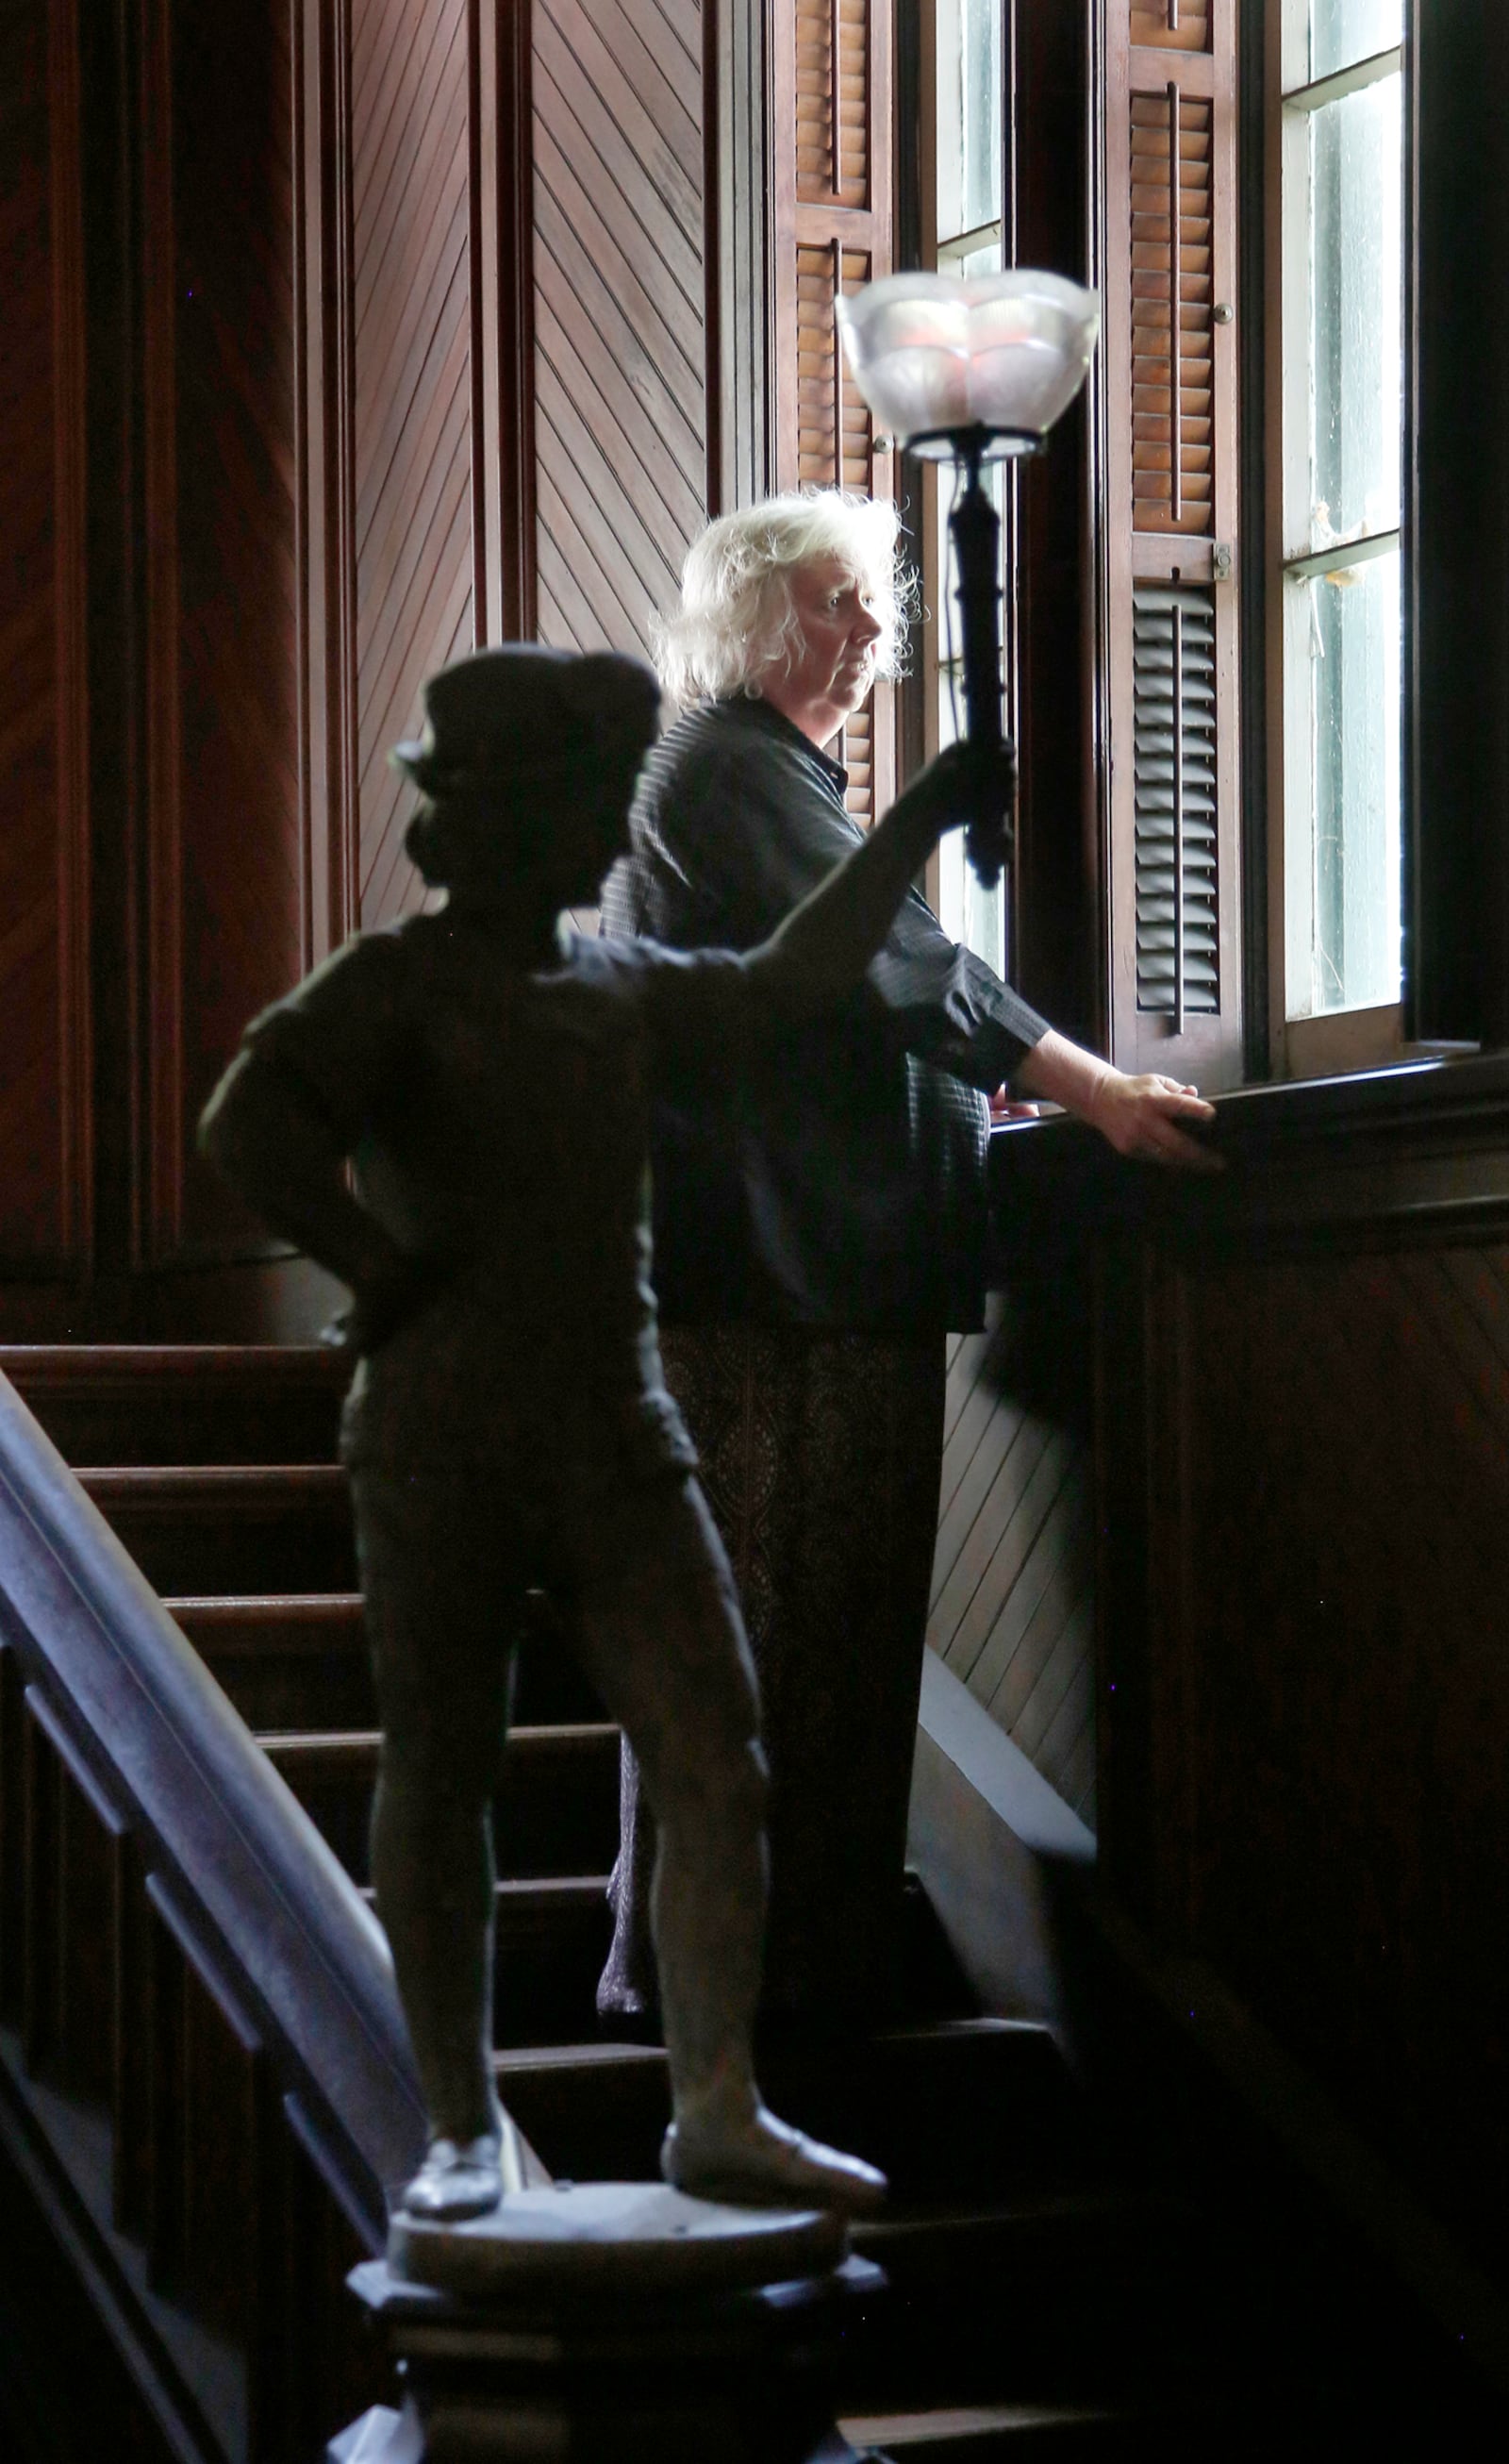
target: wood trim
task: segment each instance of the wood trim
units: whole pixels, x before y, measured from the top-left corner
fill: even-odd
[[[88,686],[87,321],[82,209],[81,86],[77,0],[53,0],[49,11],[49,77],[53,284],[55,536],[54,587],[56,615],[56,781],[60,1117],[58,1127],[61,1248],[67,1265],[88,1269],[94,1249],[93,1033],[90,923],[91,889],[90,715]]]
[[[777,365],[775,340],[777,324],[774,234],[776,201],[771,171],[770,99],[784,90],[777,81],[776,48],[783,0],[704,0],[704,22],[711,44],[715,107],[705,122],[705,141],[715,145],[715,174],[706,192],[711,209],[706,262],[718,297],[708,363],[710,436],[709,502],[725,511],[758,501],[774,488],[777,406],[771,373]]]
[[[471,97],[471,266],[472,507],[475,637],[478,642],[534,639],[537,626],[535,374],[533,11],[530,0],[470,0],[469,28]]]
[[[323,957],[352,931],[357,917],[359,853],[356,728],[355,386],[353,274],[350,0],[302,0],[295,27],[294,165],[295,210],[303,243],[296,254],[298,364],[301,789],[304,818],[304,934],[306,965]]]
[[[722,380],[724,314],[722,152],[724,140],[720,80],[720,10],[717,0],[701,0],[702,92],[703,307],[705,333],[704,370],[704,450],[703,495],[710,522],[724,510],[724,400]]]
[[[174,239],[171,0],[139,0],[141,33],[139,108],[142,216],[141,341],[144,542],[145,810],[147,1075],[145,1260],[158,1263],[174,1253],[181,1243],[184,1212],[184,1074],[182,847],[176,380],[176,272]]]
[[[1113,1057],[1126,1067],[1195,1074],[1209,1087],[1237,1083],[1243,1073],[1243,885],[1239,859],[1238,412],[1236,341],[1240,304],[1237,298],[1235,0],[1213,0],[1209,54],[1128,42],[1126,0],[1112,0],[1104,43],[1105,658],[1110,762],[1109,892]],[[1212,1016],[1190,1011],[1172,1029],[1164,1014],[1138,1007],[1133,741],[1132,583],[1161,580],[1211,590],[1215,621],[1217,887],[1220,1010]],[[1139,531],[1133,494],[1130,99],[1134,91],[1210,101],[1211,301],[1229,304],[1238,314],[1212,326],[1212,450],[1214,469],[1208,518],[1193,517],[1193,530],[1145,526]],[[1216,570],[1212,550],[1228,551],[1225,572]],[[1183,440],[1170,437],[1170,466]]]

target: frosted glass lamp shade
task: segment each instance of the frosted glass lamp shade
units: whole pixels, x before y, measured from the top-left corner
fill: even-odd
[[[1088,369],[1099,329],[1097,296],[1061,275],[1020,269],[971,280],[920,272],[890,275],[838,302],[838,319],[850,369],[878,427],[929,458],[945,458],[956,451],[961,431],[988,431],[983,459],[1034,450],[1078,391]]]

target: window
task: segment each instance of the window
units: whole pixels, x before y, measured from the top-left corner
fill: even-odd
[[[1279,48],[1281,433],[1282,974],[1285,1022],[1318,1020],[1329,1013],[1385,1009],[1399,1001],[1401,938],[1401,492],[1403,196],[1402,0],[1284,0]],[[1317,1040],[1289,1032],[1290,1061],[1303,1068]]]

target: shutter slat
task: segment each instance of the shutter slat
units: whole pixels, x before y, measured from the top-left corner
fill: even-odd
[[[1219,911],[1217,870],[1214,605],[1212,591],[1157,584],[1133,590],[1133,826],[1137,1000],[1139,1009],[1182,1018],[1183,1014],[1219,1011]]]

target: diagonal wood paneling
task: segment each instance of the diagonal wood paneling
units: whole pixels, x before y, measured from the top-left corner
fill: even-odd
[[[159,1220],[159,1243],[200,1248],[246,1228],[220,1183],[192,1155],[193,1122],[249,1016],[296,982],[305,961],[305,856],[298,696],[299,602],[294,72],[288,10],[259,7],[209,14],[187,0],[176,0],[171,18],[174,510],[176,627],[170,649],[159,646],[159,666],[177,687],[171,741],[177,775],[150,821],[159,850],[153,889],[158,952],[175,949],[179,969],[180,1049],[160,1043],[155,1078],[182,1140],[182,1215]],[[177,902],[169,929],[163,902]]]
[[[5,1020],[5,1067],[0,1078],[0,1153],[6,1158],[0,1210],[0,1263],[31,1269],[59,1267],[86,1243],[88,1019],[82,990],[86,856],[82,732],[81,298],[77,223],[77,85],[68,10],[0,0],[0,263],[5,269],[5,374],[0,393],[0,761],[7,786],[6,825],[0,844],[0,1004]]]
[[[424,889],[401,850],[413,796],[387,767],[388,747],[412,729],[424,677],[474,644],[469,56],[467,0],[433,0],[420,12],[406,0],[354,0],[351,13],[357,610],[357,741],[361,922],[370,927],[418,904]]]
[[[1509,1923],[1509,1804],[1502,1780],[1509,1687],[1503,1608],[1509,1582],[1509,1248],[1439,1242],[1350,1254],[1214,1259],[1168,1271],[1155,1291],[1151,1326],[1163,1363],[1149,1436],[1163,1472],[1151,1573],[1153,1768],[1149,1793],[1160,1841],[1160,1921],[1219,1972],[1457,2227],[1475,2234],[1486,2258],[1498,2250],[1509,2167],[1509,2017],[1502,1947]]]
[[[1010,1331],[1002,1303],[995,1298],[985,1333],[951,1338],[939,1523],[927,1639],[1065,1799],[1092,1828],[1095,1820],[1094,1548],[1087,1451],[1078,1439],[1011,1398]]]
[[[645,649],[651,615],[674,600],[683,554],[706,517],[701,13],[689,0],[537,0],[534,15],[536,375],[538,603],[540,638],[565,648]]]

